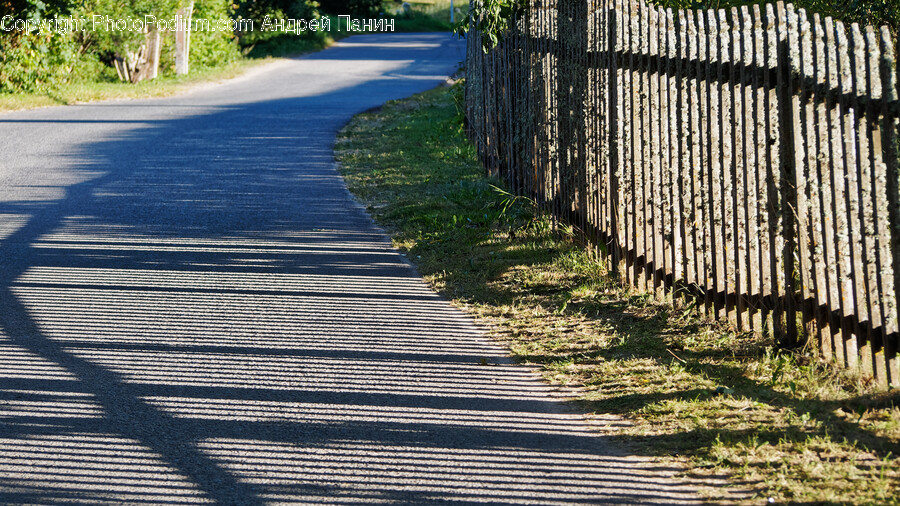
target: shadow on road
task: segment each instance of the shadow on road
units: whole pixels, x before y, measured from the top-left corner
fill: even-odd
[[[333,166],[331,144],[341,123],[368,100],[383,101],[396,91],[398,81],[386,78],[313,95],[222,107],[214,113],[138,122],[146,125],[77,146],[66,163],[84,181],[60,188],[61,197],[0,201],[0,259],[0,503],[92,502],[256,504],[266,502],[320,502],[663,503],[695,501],[693,490],[666,478],[675,471],[620,454],[553,398],[553,392],[526,370],[508,363],[503,351],[483,337],[470,321],[431,292],[351,200]],[[82,128],[82,120],[62,120],[58,128]]]

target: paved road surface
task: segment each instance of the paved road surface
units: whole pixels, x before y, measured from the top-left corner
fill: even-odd
[[[462,46],[445,34],[353,37],[326,51],[305,58],[273,64],[242,78],[169,99],[109,102],[0,115],[0,503],[108,502],[176,504],[202,502],[229,504],[391,502],[589,503],[694,501],[692,490],[666,478],[670,471],[619,453],[605,438],[587,430],[581,417],[567,410],[533,374],[506,361],[505,354],[466,317],[431,292],[349,195],[333,166],[334,133],[357,112],[434,86],[463,59]]]

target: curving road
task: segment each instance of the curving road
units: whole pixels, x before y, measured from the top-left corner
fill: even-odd
[[[168,99],[109,102],[0,114],[0,503],[258,504],[267,503],[648,503],[697,502],[694,491],[648,460],[625,455],[558,401],[561,396],[524,368],[516,365],[467,318],[431,291],[349,195],[333,164],[332,147],[337,130],[357,112],[433,87],[456,68],[463,55],[462,45],[445,34],[385,35],[356,36],[312,56],[270,64],[244,77]]]

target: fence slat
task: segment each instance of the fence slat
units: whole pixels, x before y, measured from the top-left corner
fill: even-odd
[[[608,141],[609,145],[609,190],[607,194],[609,214],[609,235],[607,242],[611,255],[612,274],[619,278],[621,277],[620,265],[622,258],[619,238],[625,237],[619,227],[621,212],[619,205],[620,200],[619,181],[618,173],[621,166],[619,155],[619,112],[622,108],[619,101],[621,86],[619,76],[618,52],[620,48],[619,43],[621,39],[618,29],[622,24],[619,20],[619,14],[622,10],[618,0],[607,2],[609,11],[608,18],[610,22],[607,41],[609,70],[608,75],[609,90],[608,97],[609,109],[608,113],[609,121]]]
[[[865,27],[863,56],[864,54],[865,95],[871,98],[868,102],[863,120],[870,123],[866,129],[864,138],[867,151],[867,161],[863,166],[864,172],[860,174],[861,183],[861,202],[873,204],[865,207],[864,216],[865,238],[864,251],[866,255],[868,288],[868,307],[872,329],[870,334],[872,359],[876,377],[890,378],[890,371],[885,360],[884,345],[886,334],[886,324],[884,316],[885,291],[882,279],[883,274],[881,267],[886,260],[883,251],[885,242],[879,233],[882,224],[886,218],[886,211],[879,212],[877,176],[883,163],[881,153],[881,139],[878,121],[877,100],[881,98],[882,92],[880,76],[878,72],[880,49],[873,27]]]
[[[658,276],[657,291],[662,294],[666,294],[666,289],[672,285],[672,275],[675,271],[672,252],[674,244],[674,236],[672,211],[673,207],[672,200],[672,175],[670,127],[670,117],[669,110],[672,103],[670,93],[670,77],[672,73],[670,53],[670,47],[668,17],[665,9],[659,7],[657,11],[657,31],[660,42],[657,51],[659,83],[659,143],[660,147],[659,160],[661,186],[660,191],[662,198],[659,204],[660,223],[659,228],[660,264],[657,268]]]
[[[768,229],[769,214],[767,207],[767,178],[769,134],[767,78],[754,71],[753,83],[756,93],[755,125],[756,135],[755,158],[758,164],[754,172],[756,183],[756,238],[758,242],[758,274],[759,290],[758,295],[759,327],[762,332],[771,332],[772,328],[769,322],[770,314],[770,305],[766,301],[771,292],[770,268],[770,256],[772,251]],[[767,18],[764,17],[764,12],[757,3],[752,9],[754,28],[753,37],[754,41],[755,69],[767,69],[766,48]]]
[[[635,109],[636,82],[637,78],[636,66],[639,62],[639,49],[636,45],[637,19],[635,0],[627,0],[627,27],[624,38],[628,53],[629,63],[626,82],[623,88],[623,94],[627,97],[628,105],[626,105],[628,132],[625,143],[628,147],[626,160],[622,167],[623,173],[627,179],[628,186],[624,195],[627,200],[628,211],[629,267],[630,282],[634,286],[638,286],[640,273],[637,259],[639,254],[638,235],[639,226],[637,222],[636,200],[638,199],[638,188],[635,181],[635,169],[638,165],[636,132],[639,128],[639,114]]]
[[[732,109],[735,120],[732,130],[732,145],[735,151],[732,157],[733,178],[732,189],[732,201],[733,207],[731,229],[734,241],[733,257],[734,261],[735,311],[738,329],[747,329],[751,327],[747,319],[747,295],[750,291],[747,276],[746,257],[748,250],[746,246],[747,236],[743,226],[748,222],[746,210],[747,192],[745,161],[747,150],[744,128],[747,115],[746,102],[745,98],[748,94],[745,85],[744,69],[746,65],[743,41],[744,18],[740,9],[733,7],[731,13],[732,62],[735,62],[731,72],[732,90]]]
[[[646,73],[648,98],[644,117],[646,132],[649,138],[645,145],[647,156],[645,170],[647,177],[645,188],[645,205],[647,212],[647,226],[645,232],[648,247],[647,264],[648,288],[657,289],[661,281],[658,274],[662,235],[660,228],[659,204],[662,196],[662,183],[660,175],[660,116],[659,112],[660,102],[659,58],[656,57],[659,51],[658,22],[658,10],[645,8],[645,27],[643,33],[646,37],[645,45],[648,64]]]
[[[851,190],[855,204],[852,218],[855,230],[853,247],[856,254],[854,266],[855,274],[854,292],[857,298],[856,317],[860,335],[859,344],[857,349],[860,359],[860,365],[875,377],[879,376],[872,345],[872,295],[877,289],[871,285],[869,278],[869,253],[866,247],[868,235],[871,231],[871,222],[866,216],[866,203],[869,197],[867,182],[869,178],[870,169],[867,133],[869,128],[864,107],[854,104],[855,110],[854,121],[850,128],[855,138],[856,166],[851,170],[855,180]],[[849,45],[851,93],[855,100],[866,95],[865,50],[865,42],[858,25],[854,23],[850,27]]]
[[[842,135],[839,104],[831,92],[825,95],[826,113],[824,120],[827,130],[829,164],[826,167],[826,177],[822,182],[827,189],[822,192],[825,198],[824,211],[827,215],[824,220],[826,229],[826,242],[828,249],[826,264],[830,292],[828,313],[830,317],[830,324],[833,328],[834,345],[837,361],[843,365],[847,365],[847,353],[844,345],[846,337],[842,325],[843,286],[841,282],[841,249],[840,238],[842,222],[839,212],[842,197],[837,186],[838,177],[843,176],[842,161]],[[824,30],[825,85],[827,90],[832,90],[839,86],[838,77],[838,68],[836,60],[836,33],[833,18],[826,17],[823,24]]]
[[[764,50],[767,70],[765,79],[767,116],[766,120],[767,144],[765,169],[765,179],[766,183],[765,196],[767,220],[766,227],[768,238],[769,260],[768,285],[769,325],[770,332],[777,336],[783,310],[778,301],[782,294],[780,280],[782,244],[778,226],[780,207],[778,192],[780,186],[779,149],[778,82],[773,76],[778,70],[778,43],[777,20],[775,16],[775,7],[771,4],[765,4],[765,45]]]
[[[721,154],[722,142],[721,126],[722,122],[721,109],[722,96],[721,87],[717,84],[722,81],[719,53],[720,38],[716,11],[708,10],[707,15],[708,43],[707,74],[706,86],[708,98],[707,109],[708,113],[705,122],[708,126],[707,132],[708,136],[707,144],[708,162],[707,182],[708,202],[708,232],[711,264],[710,269],[713,303],[713,313],[716,318],[726,317],[722,296],[719,295],[724,292],[722,269],[723,253],[723,240],[720,228],[722,222],[721,209],[722,199],[720,185],[722,178],[722,158]]]
[[[740,138],[735,143],[737,151],[735,159],[739,161],[739,168],[736,172],[736,208],[734,230],[737,235],[736,266],[740,278],[737,295],[737,313],[739,318],[738,327],[753,331],[754,327],[751,295],[753,291],[751,276],[753,269],[751,261],[752,256],[750,206],[753,193],[750,183],[749,175],[755,162],[751,149],[752,129],[752,90],[749,86],[749,71],[752,67],[752,55],[749,38],[752,31],[752,25],[749,18],[749,11],[745,5],[738,9],[732,9],[735,27],[734,34],[735,60],[739,65],[735,95],[735,107],[739,112],[735,115],[741,119],[741,126],[734,128]]]
[[[816,275],[815,267],[818,263],[816,250],[818,242],[816,234],[818,193],[818,179],[814,169],[817,156],[816,113],[813,98],[815,89],[813,85],[815,68],[812,37],[812,27],[805,11],[801,9],[799,26],[800,32],[799,69],[800,73],[798,109],[802,132],[801,136],[805,150],[805,158],[801,157],[796,169],[798,201],[797,219],[798,223],[799,270],[801,274],[800,287],[801,308],[804,312],[804,322],[809,330],[816,333],[818,344],[822,343],[821,329],[814,321],[819,307],[818,290],[818,283],[821,277]]]
[[[690,135],[686,142],[686,151],[688,155],[687,178],[688,183],[686,199],[691,213],[689,217],[692,243],[692,265],[693,269],[692,282],[702,297],[706,297],[707,287],[705,244],[703,202],[702,198],[704,185],[702,174],[701,133],[702,112],[704,108],[701,96],[701,36],[697,17],[693,11],[687,11],[688,66],[687,71],[690,76],[688,106],[688,126]],[[707,296],[703,302],[707,315],[709,308],[709,300]]]
[[[711,176],[710,133],[712,129],[710,118],[710,85],[711,71],[709,63],[710,54],[709,39],[705,12],[701,11],[696,13],[698,54],[697,61],[698,73],[697,71],[698,104],[696,145],[698,155],[696,167],[697,187],[695,210],[698,214],[696,225],[699,229],[700,241],[701,246],[697,252],[702,269],[700,273],[701,285],[704,295],[705,312],[707,316],[716,316],[714,300],[715,294],[714,271],[715,252],[711,238],[711,208],[710,201],[711,197],[709,180]]]
[[[840,197],[837,206],[838,216],[839,262],[840,281],[842,293],[841,306],[842,330],[845,352],[848,365],[858,366],[857,353],[859,336],[856,327],[851,321],[854,315],[859,315],[857,309],[855,255],[854,238],[858,232],[852,225],[855,204],[854,194],[851,190],[856,181],[855,137],[853,129],[854,125],[854,116],[849,104],[849,95],[852,91],[847,35],[843,23],[835,22],[836,60],[837,79],[834,86],[840,97],[837,109],[840,119],[841,162],[836,173],[836,191]]]
[[[900,295],[896,290],[900,290],[900,191],[898,177],[900,177],[900,150],[898,146],[900,130],[900,119],[898,115],[898,69],[896,57],[890,35],[886,27],[882,27],[880,34],[880,51],[881,55],[879,69],[882,85],[884,109],[882,124],[882,137],[886,172],[884,176],[886,181],[888,210],[888,229],[890,233],[890,241],[892,277],[885,276],[883,282],[885,286],[884,296],[887,336],[884,343],[884,353],[890,379],[896,383],[899,373],[897,355],[898,340],[897,305]],[[893,103],[893,113],[889,105]]]
[[[673,122],[672,126],[673,138],[674,198],[673,202],[676,225],[674,253],[676,269],[673,285],[676,291],[680,288],[679,283],[684,287],[689,287],[691,283],[690,263],[691,257],[689,250],[687,221],[691,218],[685,197],[686,183],[689,173],[686,169],[690,164],[687,147],[690,126],[689,119],[690,100],[687,92],[688,86],[688,78],[685,74],[683,61],[688,58],[686,46],[687,26],[682,11],[666,13],[670,19],[670,35],[673,39],[674,45],[672,54],[675,59],[674,74],[672,83],[674,100],[672,109]],[[685,295],[690,292],[682,291],[676,295]],[[695,246],[690,243],[690,249]]]
[[[652,276],[647,264],[651,263],[653,249],[652,216],[652,209],[650,202],[652,195],[651,185],[653,185],[650,158],[650,137],[651,133],[650,122],[650,106],[648,98],[651,96],[650,83],[649,35],[650,37],[649,19],[650,9],[638,5],[638,49],[640,56],[639,85],[636,98],[638,111],[639,129],[638,161],[635,166],[640,173],[636,176],[640,189],[641,196],[639,208],[640,220],[640,238],[641,250],[640,254],[641,262],[640,269],[642,273],[642,289],[648,291],[652,289]]]
[[[833,307],[832,298],[833,287],[830,281],[829,265],[833,263],[831,228],[827,219],[829,215],[827,198],[828,190],[827,179],[831,156],[828,125],[827,94],[820,91],[826,89],[827,69],[825,62],[825,29],[819,14],[814,14],[812,27],[814,87],[817,91],[813,93],[815,105],[814,122],[816,133],[815,160],[809,163],[815,163],[815,178],[816,184],[812,187],[815,210],[815,229],[817,243],[816,252],[815,274],[817,289],[817,315],[820,332],[825,339],[823,350],[827,358],[834,358],[837,349],[835,343],[836,331],[831,319],[830,308]]]

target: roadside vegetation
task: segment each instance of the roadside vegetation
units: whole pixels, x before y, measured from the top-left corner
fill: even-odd
[[[240,60],[215,67],[198,69],[185,76],[169,76],[135,84],[107,81],[74,80],[43,91],[8,93],[0,93],[0,111],[6,111],[58,105],[67,105],[102,100],[169,96],[183,91],[197,84],[235,77],[265,60]]]
[[[605,266],[580,247],[571,229],[555,227],[532,200],[507,193],[501,181],[486,178],[470,143],[465,139],[459,107],[461,89],[459,83],[387,105],[378,111],[357,116],[344,130],[335,148],[348,186],[393,237],[394,244],[410,258],[436,290],[478,318],[521,361],[540,369],[549,381],[577,391],[574,401],[589,412],[618,415],[631,422],[615,434],[636,453],[657,456],[663,463],[683,467],[685,477],[724,474],[748,504],[774,503],[835,504],[900,504],[900,393],[880,390],[870,378],[828,365],[811,350],[779,351],[770,340],[702,319],[696,313],[630,289],[611,277]],[[710,500],[722,500],[726,493],[707,489]]]
[[[868,25],[879,26],[888,25],[895,35],[900,29],[900,2],[896,0],[794,0],[784,2],[793,4],[798,8],[806,9],[810,13],[816,13],[823,17],[829,17],[847,24],[857,23],[863,26]],[[652,3],[666,7],[682,9],[688,8],[699,9],[728,9],[745,5],[762,4],[771,2],[760,0],[651,0]]]
[[[465,18],[468,11],[468,0],[457,0],[453,1],[454,23],[451,23],[451,0],[415,0],[411,2],[395,2],[388,3],[387,14],[394,19],[396,32],[452,31],[456,22]]]
[[[186,75],[175,75],[174,31],[162,33],[158,78],[133,83],[124,80],[115,67],[115,60],[130,61],[146,43],[146,34],[130,30],[90,30],[61,33],[57,29],[26,32],[16,29],[0,30],[0,111],[110,99],[137,98],[171,95],[199,83],[231,78],[270,58],[293,56],[321,49],[350,34],[337,15],[347,15],[357,18],[393,18],[395,31],[450,31],[450,0],[414,0],[405,6],[392,0],[249,0],[194,0],[193,18],[254,20],[255,31],[242,32],[192,32],[190,47],[190,72]],[[6,18],[7,28],[15,26],[15,20],[50,20],[69,17],[90,19],[94,15],[110,16],[115,19],[141,19],[150,14],[162,19],[171,19],[177,10],[189,2],[178,0],[131,0],[124,2],[109,0],[0,0],[0,17]],[[330,19],[330,31],[308,31],[298,34],[259,30],[267,19]],[[467,8],[457,5],[456,14],[461,17]]]
[[[796,7],[805,9],[809,14],[817,14],[824,18],[829,17],[846,25],[856,23],[861,26],[870,25],[877,27],[888,26],[895,38],[900,34],[900,0],[794,0],[782,0],[787,4],[792,4]],[[483,0],[470,13],[475,27],[485,35],[483,42],[485,51],[493,47],[501,40],[508,29],[510,19],[524,12],[530,4],[528,0]],[[722,9],[729,10],[733,7],[749,6],[757,4],[775,3],[776,0],[644,0],[651,4],[673,9]],[[469,30],[470,21],[464,18],[454,26],[457,33],[464,34]]]

